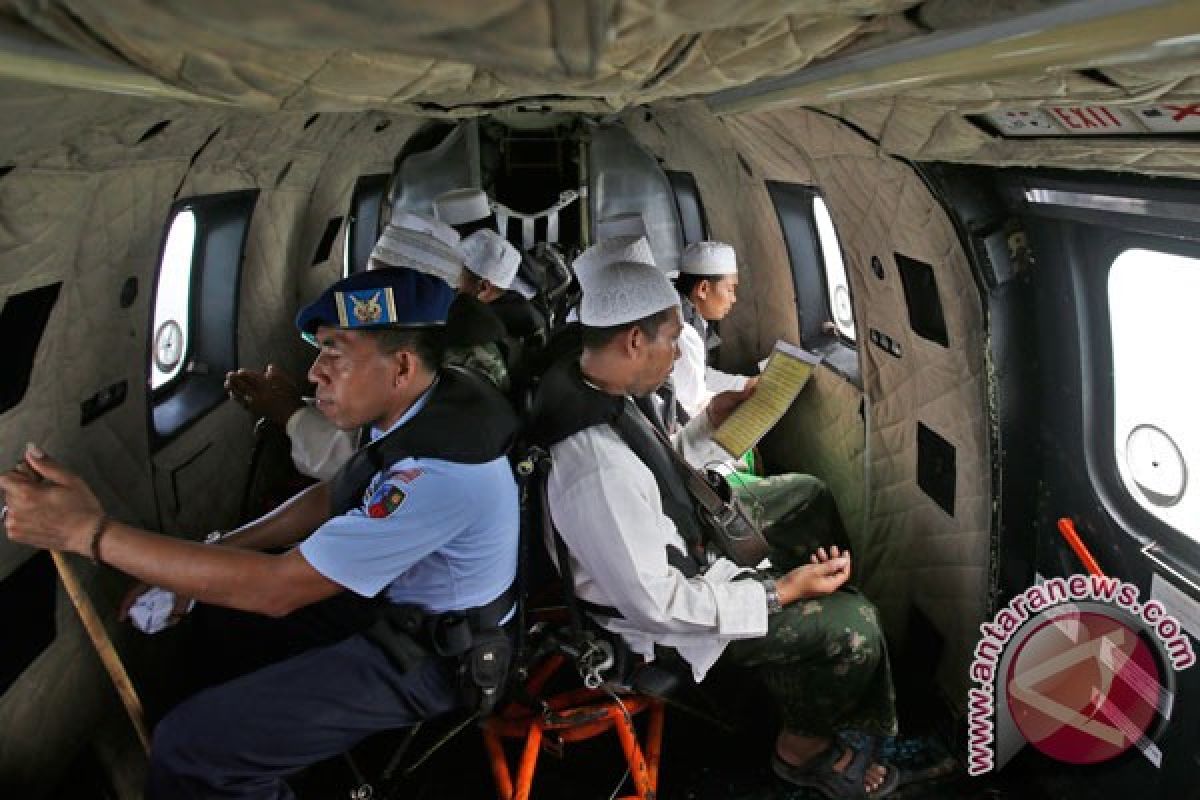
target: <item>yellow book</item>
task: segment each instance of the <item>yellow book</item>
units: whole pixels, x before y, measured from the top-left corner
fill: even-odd
[[[714,441],[734,457],[739,457],[755,446],[761,439],[781,418],[794,401],[816,367],[822,359],[817,355],[789,343],[777,341],[761,374],[754,393],[733,412],[713,435]]]

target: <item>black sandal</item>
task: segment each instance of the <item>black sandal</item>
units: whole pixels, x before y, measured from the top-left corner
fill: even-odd
[[[772,769],[779,778],[797,786],[815,789],[830,800],[876,800],[888,796],[897,788],[899,781],[899,771],[895,766],[885,763],[879,764],[887,770],[885,776],[877,788],[869,792],[864,788],[864,777],[872,756],[873,748],[855,749],[847,745],[840,747],[832,743],[826,750],[815,756],[803,766],[792,765],[784,761],[776,751],[772,758]],[[837,771],[833,767],[848,749],[854,754],[843,770]]]

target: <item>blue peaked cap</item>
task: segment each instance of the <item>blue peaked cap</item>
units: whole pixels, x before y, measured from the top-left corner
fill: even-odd
[[[359,330],[443,325],[456,292],[442,279],[402,267],[372,270],[356,273],[333,284],[316,300],[301,310],[296,319],[296,326],[306,338],[314,334],[320,325]]]

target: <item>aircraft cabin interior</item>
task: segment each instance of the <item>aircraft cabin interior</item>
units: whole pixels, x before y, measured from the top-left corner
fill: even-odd
[[[226,373],[275,365],[303,386],[316,351],[296,333],[295,315],[336,280],[363,272],[393,213],[431,214],[438,195],[467,186],[487,192],[499,233],[524,254],[520,271],[553,328],[565,322],[575,256],[596,242],[599,220],[639,214],[657,266],[670,272],[691,243],[717,239],[737,250],[739,286],[710,363],[749,376],[780,339],[821,357],[810,380],[754,452],[761,471],[818,476],[834,499],[854,555],[853,581],[878,610],[894,678],[901,733],[886,752],[921,775],[895,797],[1191,797],[1200,771],[1200,672],[1171,659],[1200,645],[1200,440],[1189,321],[1200,300],[1200,4],[1183,0],[798,0],[772,3],[711,0],[343,3],[324,0],[186,3],[139,0],[0,0],[0,465],[18,464],[32,442],[85,479],[113,520],[195,542],[260,516],[312,483],[292,467],[285,430],[257,420],[227,394]],[[180,625],[150,637],[116,618],[131,577],[73,554],[61,558],[0,536],[0,797],[140,798],[147,758],[112,668],[116,659],[151,728],[176,670],[187,668]],[[1037,747],[998,744],[996,769],[970,775],[981,635],[1029,587],[1092,571],[1127,583],[1179,624],[1144,630],[1156,698],[1124,755],[1097,763],[1064,763]],[[504,797],[475,723],[432,721],[410,741],[390,732],[293,778],[297,797]],[[774,731],[722,726],[707,709],[670,704],[653,770],[659,798],[818,797],[775,779],[764,757]],[[532,797],[639,796],[616,737],[543,745]],[[1090,685],[1113,670],[1099,661],[1062,679]],[[1007,719],[1031,739],[1014,704]]]

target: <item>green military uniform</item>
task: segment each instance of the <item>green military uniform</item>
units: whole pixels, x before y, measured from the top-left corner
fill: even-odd
[[[828,596],[796,602],[769,617],[766,636],[729,643],[721,661],[749,669],[765,686],[780,710],[785,729],[795,733],[825,737],[839,730],[855,730],[882,736],[895,735],[897,728],[894,693],[886,649],[874,606],[854,588],[845,588]],[[822,481],[810,475],[788,474],[769,477],[735,488],[739,498],[761,526],[771,547],[772,574],[780,575],[808,561],[818,547],[849,546],[833,501]]]
[[[507,365],[499,347],[495,342],[470,346],[448,348],[444,359],[446,365],[466,367],[487,379],[503,392],[507,394],[510,388],[510,380]]]

